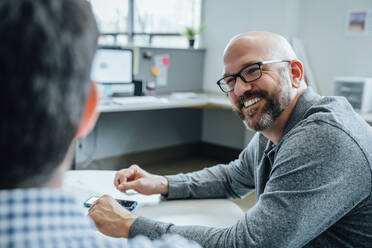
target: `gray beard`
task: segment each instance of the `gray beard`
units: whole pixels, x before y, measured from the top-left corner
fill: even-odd
[[[282,82],[279,86],[277,90],[270,96],[266,98],[266,103],[263,109],[260,117],[258,122],[253,125],[249,123],[249,118],[245,116],[241,110],[235,109],[234,108],[234,112],[242,119],[245,126],[250,130],[258,131],[262,131],[271,127],[281,114],[290,104],[291,100],[289,87],[288,82]],[[282,88],[285,88],[283,92]]]

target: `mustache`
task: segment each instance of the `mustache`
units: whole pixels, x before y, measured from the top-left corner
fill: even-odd
[[[263,90],[259,91],[253,91],[255,92],[249,91],[245,92],[242,96],[239,97],[238,102],[239,109],[242,109],[244,105],[245,100],[252,97],[258,97],[268,99],[269,95],[266,91],[262,91]]]

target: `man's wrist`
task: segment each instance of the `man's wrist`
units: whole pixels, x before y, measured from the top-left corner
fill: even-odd
[[[123,236],[124,238],[128,238],[129,236],[130,229],[133,224],[137,218],[137,216],[133,214],[131,218],[127,219],[126,220],[125,222],[126,228],[124,228],[125,232],[124,230],[124,234]]]
[[[167,178],[163,176],[160,178],[161,192],[159,192],[163,195],[167,195],[169,191],[169,183]]]

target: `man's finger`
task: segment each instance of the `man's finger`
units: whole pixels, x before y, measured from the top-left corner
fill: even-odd
[[[118,178],[118,173],[116,173],[114,179],[114,186],[117,187],[118,187],[118,186],[120,183],[119,176]]]
[[[99,198],[101,199],[114,199],[110,196],[111,195],[105,194],[104,195]]]
[[[96,205],[94,204],[93,203],[89,209],[88,210],[89,215],[90,214],[94,211],[95,211]]]
[[[124,184],[128,181],[126,177],[123,178],[122,177],[119,183],[119,185],[122,184]]]
[[[117,187],[121,182],[122,175],[122,171],[118,171],[115,175],[114,182],[115,186]]]
[[[125,192],[127,190],[132,189],[137,190],[140,185],[140,181],[139,180],[135,180],[133,181],[132,181],[120,184],[118,188],[119,188],[120,191]]]
[[[128,179],[129,178],[134,176],[135,172],[134,168],[130,168],[128,169],[124,169],[116,173],[115,180],[114,178],[114,183],[116,187],[122,183],[127,181]]]

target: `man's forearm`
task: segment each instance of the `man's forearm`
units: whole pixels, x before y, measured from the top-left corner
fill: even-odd
[[[181,174],[170,176],[166,176],[168,185],[168,194],[164,194],[166,199],[174,199],[197,198],[221,198],[228,197],[233,195],[231,188],[227,181],[226,169],[226,165],[218,165],[213,167],[204,169],[199,171],[185,174]]]
[[[253,171],[249,166],[250,164],[254,164],[252,148],[248,147],[242,151],[238,159],[232,161],[228,164],[219,164],[209,168],[194,172],[185,174],[180,174],[172,176],[166,176],[169,184],[168,188],[169,190],[168,195],[165,196],[166,199],[205,198],[239,198],[244,196],[254,189],[254,184]],[[255,147],[259,137],[255,136],[255,141],[251,146]]]
[[[222,247],[220,243],[227,236],[229,232],[229,228],[216,228],[200,226],[177,226],[173,224],[160,222],[149,219],[142,217],[138,217],[133,224],[129,232],[129,238],[132,238],[138,235],[143,235],[148,237],[151,239],[155,239],[167,233],[175,233],[180,235],[188,239],[196,241],[204,247]]]

